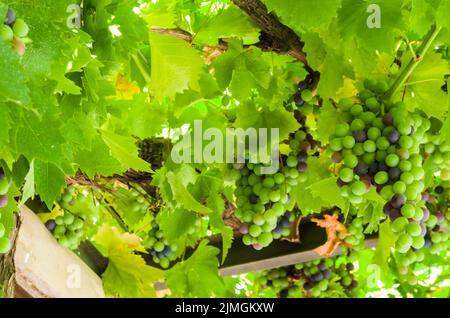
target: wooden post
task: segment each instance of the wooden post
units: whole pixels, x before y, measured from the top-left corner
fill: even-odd
[[[26,207],[21,207],[18,219],[18,225],[13,234],[13,248],[10,253],[0,258],[0,278],[4,285],[5,292],[7,297],[22,298],[26,297],[37,298],[101,298],[105,297],[100,277],[95,273],[76,255],[71,251],[59,245],[52,235],[36,215]]]

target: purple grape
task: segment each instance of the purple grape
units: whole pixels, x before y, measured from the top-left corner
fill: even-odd
[[[308,158],[308,154],[304,151],[301,151],[298,156],[298,161],[302,163],[306,162]]]
[[[170,256],[172,253],[172,249],[168,246],[166,246],[162,253],[165,254],[163,255],[167,257]]]
[[[256,243],[252,245],[255,250],[260,250],[264,247],[263,246],[257,243]]]
[[[442,194],[444,192],[444,188],[442,186],[439,186],[435,187],[435,192],[438,194]]]
[[[446,93],[448,93],[448,88],[447,83],[441,86],[441,90]]]
[[[341,180],[339,177],[336,181],[337,186],[340,188],[341,188],[347,184],[347,183],[342,180]]]
[[[320,271],[323,271],[327,269],[325,264],[322,262],[318,265]]]
[[[439,232],[441,228],[440,225],[435,225],[432,229],[433,232]]]
[[[395,130],[390,131],[387,135],[388,136],[386,136],[389,141],[393,144],[397,142],[399,140],[400,136],[400,135],[397,130],[393,129]]]
[[[354,171],[358,176],[367,175],[365,174],[369,173],[369,169],[368,165],[363,162],[359,162],[355,168]]]
[[[445,218],[444,214],[442,213],[436,213],[435,215],[437,218],[438,223],[440,223],[444,222]]]
[[[281,226],[278,226],[272,231],[276,234],[281,234],[283,229]]]
[[[164,258],[165,256],[163,252],[157,252],[157,257],[160,259]]]
[[[385,126],[392,126],[393,124],[393,117],[390,113],[386,113],[388,114],[385,114],[383,118],[383,122]]]
[[[322,273],[325,279],[329,279],[331,275],[331,273],[328,269],[324,269],[326,270],[322,271]]]
[[[404,195],[400,194],[395,194],[391,200],[391,204],[395,209],[399,209],[406,203],[406,199]]]
[[[303,289],[306,291],[310,291],[313,287],[313,285],[309,282],[305,282],[303,286]]]
[[[239,232],[244,235],[248,233],[248,224],[242,224],[239,228]]]
[[[431,247],[432,245],[432,241],[430,237],[426,236],[425,238],[425,242],[424,247],[427,248]]]
[[[423,216],[421,220],[422,222],[426,222],[429,219],[430,215],[430,210],[429,212],[428,208],[424,207],[422,208],[423,214]]]
[[[282,291],[281,289],[279,296],[280,294],[280,298],[287,298],[289,294],[289,293],[288,289],[283,289]]]
[[[2,208],[6,206],[7,206],[8,202],[8,196],[6,195],[0,195],[0,208]]]
[[[304,102],[300,94],[298,93],[297,93],[293,95],[294,102],[296,105],[296,106],[300,107],[300,106],[304,105]]]
[[[401,170],[397,167],[393,167],[395,168],[390,168],[388,172],[389,174],[389,178],[391,181],[395,181],[399,180],[401,174]]]
[[[411,133],[410,131],[409,136],[411,136],[415,133],[415,129],[414,126],[411,125]]]
[[[305,90],[308,86],[306,82],[307,81],[302,81],[298,83],[298,89],[302,91],[303,90]]]
[[[269,208],[271,207],[270,203],[266,203],[264,206],[265,210],[271,209]]]
[[[375,162],[373,163],[369,166],[368,171],[369,175],[373,176],[374,175],[379,171],[379,165]]]
[[[358,282],[355,280],[353,280],[350,285],[349,288],[351,290],[356,289],[354,288],[358,287]]]
[[[16,20],[16,15],[14,11],[10,8],[8,8],[7,15],[6,14],[6,19],[7,19],[5,23],[6,24],[11,27],[13,26]]]
[[[367,140],[367,133],[364,131],[358,131],[354,132],[353,136],[356,142],[363,142]]]
[[[155,250],[151,250],[153,251],[150,251],[150,255],[155,256],[157,256],[157,252]]]
[[[423,224],[420,224],[421,230],[421,236],[423,237],[425,236],[427,232],[427,228],[426,228],[425,224],[421,223]]]
[[[257,204],[260,200],[260,198],[256,195],[252,194],[251,196],[250,194],[249,200],[251,204]]]
[[[272,280],[268,280],[266,284],[268,287],[274,286],[273,285],[273,281]]]
[[[303,162],[302,162],[298,164],[297,169],[300,172],[305,172],[307,169],[307,164]]]
[[[2,179],[6,178],[6,175],[3,169],[3,168],[0,167],[0,179]]]
[[[285,219],[281,221],[281,226],[287,228],[285,227],[289,227],[290,223],[289,220],[285,220]]]
[[[50,231],[53,232],[56,227],[57,224],[56,224],[55,220],[51,219],[49,220],[45,223],[46,228]]]
[[[383,171],[387,172],[389,171],[389,167],[384,163],[382,162],[378,164],[378,171]]]
[[[283,215],[288,219],[290,219],[291,215],[292,214],[288,211]]]
[[[354,265],[351,263],[347,263],[346,266],[347,271],[353,271],[354,269]]]
[[[321,282],[319,281],[323,280],[324,277],[322,273],[320,272],[319,272],[315,274],[311,277],[314,282]]]

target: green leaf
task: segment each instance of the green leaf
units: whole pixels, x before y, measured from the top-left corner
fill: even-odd
[[[241,104],[237,110],[237,118],[234,126],[237,128],[241,128],[245,129],[250,128],[268,128],[268,136],[271,136],[270,129],[273,128],[279,128],[279,137],[280,141],[287,139],[289,134],[297,130],[300,126],[294,117],[292,112],[288,112],[283,106],[273,110],[262,109],[264,110],[258,110],[257,106],[252,103]]]
[[[338,12],[338,24],[343,40],[347,40],[355,38],[360,47],[375,51],[391,52],[395,46],[396,35],[404,26],[404,16],[402,10],[404,0],[342,0],[342,7]],[[367,20],[371,18],[372,12],[367,12],[368,7],[372,4],[378,5],[380,9],[380,15],[381,23],[380,28],[369,28]]]
[[[163,278],[163,272],[160,270],[146,265],[142,257],[134,254],[127,249],[115,249],[108,255],[108,266],[106,270],[102,275],[103,285],[107,294],[111,296],[129,298],[156,297],[156,295],[153,284]]]
[[[35,181],[34,164],[34,160],[30,163],[30,167],[28,172],[25,178],[25,184],[23,185],[22,192],[22,196],[20,202],[20,204],[24,204],[27,200],[33,197],[34,197],[35,191]]]
[[[155,33],[151,33],[150,37],[151,53],[151,77],[150,88],[153,95],[160,101],[165,97],[174,98],[176,93],[181,93],[188,88],[199,90],[198,82],[202,68],[203,62],[198,53],[183,40],[167,35],[162,35]]]
[[[16,103],[25,104],[29,103],[28,88],[25,84],[26,78],[23,73],[23,69],[20,60],[19,56],[12,47],[3,41],[0,41],[0,54],[2,61],[0,65],[0,86],[0,99],[2,100],[11,101]]]
[[[219,274],[218,268],[219,264],[217,257],[220,251],[216,248],[208,245],[205,239],[199,245],[194,253],[190,258],[177,264],[165,272],[167,286],[168,286],[174,296],[183,297],[203,297],[220,296],[224,291],[224,286],[223,281]]]
[[[101,138],[97,137],[92,142],[92,149],[88,150],[78,150],[75,154],[75,162],[79,165],[81,170],[87,174],[91,178],[97,175],[109,176],[118,173],[122,173],[124,170],[121,164],[111,155],[111,151],[105,143]]]
[[[138,148],[136,145],[136,141],[134,138],[120,135],[104,130],[101,131],[103,139],[108,146],[111,150],[112,155],[122,164],[123,170],[134,169],[140,171],[152,172],[152,171],[148,163],[141,159],[138,155]]]
[[[179,173],[178,175],[171,171],[166,174],[166,177],[171,187],[173,194],[174,200],[180,204],[185,209],[201,213],[207,213],[211,212],[211,209],[203,205],[194,198],[189,192],[184,184],[183,179],[183,174]]]
[[[329,100],[325,100],[322,107],[320,108],[320,112],[317,116],[317,129],[315,135],[316,140],[317,140],[324,144],[329,144],[329,137],[334,134],[337,125],[342,122],[342,115],[332,104]]]
[[[383,269],[387,269],[387,262],[391,253],[391,249],[395,246],[396,238],[390,226],[390,221],[388,220],[380,224],[378,243],[376,250],[374,255],[373,262],[378,265]]]
[[[410,110],[419,109],[429,116],[433,116],[444,121],[449,104],[447,94],[440,89],[445,75],[450,73],[450,67],[448,61],[441,58],[440,54],[434,53],[428,53],[415,70],[406,84],[405,102]],[[399,92],[400,97],[403,92]]]
[[[36,193],[41,197],[42,201],[46,203],[47,207],[51,209],[53,203],[59,195],[61,190],[65,185],[65,176],[63,172],[57,167],[51,163],[40,161],[42,160],[34,160],[34,178],[36,185]]]
[[[212,18],[201,28],[197,32],[195,39],[195,43],[199,44],[216,45],[219,39],[223,38],[238,37],[242,39],[244,44],[252,44],[259,41],[259,29],[252,19],[247,16],[242,10],[234,6],[230,6]]]
[[[183,240],[186,236],[191,228],[195,226],[195,222],[197,218],[197,214],[191,211],[181,208],[176,208],[174,209],[162,209],[157,217],[159,226],[160,226],[164,234],[164,237],[170,242],[175,242],[179,240]]]
[[[292,28],[299,31],[317,28],[330,22],[336,15],[336,11],[340,6],[342,0],[323,0],[319,1],[299,0],[287,0],[283,1],[271,0],[265,0],[266,5],[270,11],[274,11],[281,19],[285,23]]]

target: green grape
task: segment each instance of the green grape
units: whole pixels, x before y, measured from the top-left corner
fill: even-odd
[[[312,100],[313,96],[312,92],[308,89],[306,89],[302,91],[301,95],[302,99],[306,102],[308,102]]]
[[[360,196],[364,194],[366,191],[366,186],[363,182],[359,181],[356,181],[351,187],[351,189],[352,193],[356,195],[356,196]]]
[[[387,166],[392,167],[396,167],[398,165],[399,161],[399,157],[395,154],[392,153],[387,155],[385,161]]]
[[[249,233],[251,236],[256,238],[257,237],[261,234],[262,230],[261,227],[255,224],[252,224],[249,228]]]
[[[344,181],[344,182],[348,182],[352,181],[354,176],[353,174],[353,170],[349,168],[344,168],[340,170],[339,175],[340,179]]]
[[[350,168],[355,168],[358,163],[358,158],[354,155],[348,155],[344,157],[344,165]]]
[[[401,209],[401,214],[406,218],[412,218],[415,214],[415,207],[410,204],[405,204]]]
[[[263,247],[267,247],[268,246],[272,243],[273,239],[273,238],[272,234],[268,232],[263,232],[265,233],[261,233],[261,234],[257,239],[258,243],[262,245]]]
[[[15,23],[14,24],[13,29],[14,35],[15,35],[19,37],[24,37],[28,35],[29,29],[28,25],[25,22],[25,21],[21,19],[17,19]]]
[[[406,231],[409,232],[407,233],[414,237],[419,236],[421,233],[421,228],[419,224],[414,222],[410,222],[406,227]]]
[[[353,104],[352,100],[348,98],[344,98],[339,101],[338,106],[344,111],[348,111],[353,105]]]
[[[14,35],[13,31],[9,26],[5,25],[0,25],[0,39],[5,41],[6,42],[11,42],[13,39]]]
[[[381,185],[386,183],[389,179],[389,176],[387,172],[383,171],[378,171],[380,172],[377,172],[374,178],[374,179],[376,183]]]
[[[393,231],[398,233],[404,231],[406,227],[409,223],[407,218],[405,217],[400,217],[398,218],[392,222],[392,229]]]

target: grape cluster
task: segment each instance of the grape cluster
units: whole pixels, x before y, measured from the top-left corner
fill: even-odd
[[[154,219],[151,224],[152,228],[148,233],[148,237],[146,238],[144,243],[146,247],[150,252],[153,257],[153,261],[159,264],[163,268],[167,268],[170,266],[170,262],[177,258],[177,254],[175,253],[178,249],[178,245],[174,244],[169,245],[169,243],[165,237],[157,222]]]
[[[50,219],[44,224],[50,232],[51,232],[61,245],[73,250],[77,249],[85,234],[85,224],[87,220],[87,215],[83,214],[78,215],[78,214],[70,211],[70,209],[78,203],[83,203],[87,198],[81,193],[76,193],[76,189],[73,185],[69,185],[62,193],[58,202],[59,206],[63,209],[63,213],[54,219]]]
[[[4,208],[8,203],[8,198],[7,194],[9,190],[10,184],[2,168],[0,168],[0,220],[1,222],[1,208]],[[6,229],[4,225],[0,222],[0,254],[6,253],[9,251],[11,247],[11,243],[9,239],[6,235]]]
[[[355,279],[353,274],[354,266],[351,262],[337,266],[335,266],[335,260],[330,258],[323,260],[317,260],[310,262],[295,265],[295,271],[294,275],[303,282],[303,289],[307,296],[319,297],[323,294],[325,294],[334,288],[333,284],[335,284],[337,280],[340,285],[350,292],[358,286],[358,283]]]
[[[329,258],[321,260],[319,259],[312,261],[295,265],[268,270],[256,274],[255,285],[263,289],[268,288],[273,289],[279,298],[296,297],[332,297],[336,293],[340,293],[344,292],[346,296],[350,296],[352,292],[358,285],[354,275],[355,266],[344,256],[337,258]]]
[[[261,171],[264,165],[251,163],[243,164],[234,164],[231,174],[238,185],[235,192],[237,208],[234,214],[245,224],[239,229],[243,235],[243,242],[247,245],[251,245],[258,250],[269,245],[274,240],[274,235],[279,236],[274,231],[279,232],[279,226],[282,221],[286,221],[285,213],[292,209],[291,199],[289,193],[292,186],[296,184],[299,173],[293,162],[289,162],[288,166],[282,168],[279,172],[272,175],[263,175]],[[290,214],[287,219],[292,219]],[[286,229],[283,234],[288,234]]]
[[[79,245],[81,240],[85,233],[84,230],[85,221],[83,218],[73,214],[68,211],[64,211],[64,214],[56,217],[55,219],[48,220],[45,224],[48,230],[52,232],[54,236],[62,246],[69,248],[73,250],[77,249]]]
[[[441,170],[441,175],[443,179],[450,179],[450,147],[448,142],[443,135],[434,135],[428,134],[426,140],[427,141],[423,146],[423,150],[425,154],[429,159],[435,168]]]
[[[25,52],[25,45],[21,39],[28,36],[29,28],[25,21],[21,19],[17,19],[14,11],[10,8],[8,8],[6,15],[4,18],[4,23],[0,27],[0,40],[11,43],[17,52],[22,56]]]
[[[396,195],[392,203],[394,209],[399,209],[404,203],[401,198],[412,201],[419,200],[423,185],[422,179],[424,174],[420,152],[420,145],[426,132],[430,126],[430,122],[415,114],[410,115],[407,111],[405,106],[402,102],[392,105],[380,102],[379,97],[387,88],[387,84],[383,82],[366,81],[365,86],[373,90],[364,90],[359,93],[359,97],[362,104],[356,103],[349,99],[343,99],[339,102],[339,106],[349,120],[337,126],[335,135],[330,138],[330,147],[333,151],[332,160],[337,163],[343,163],[339,173],[338,185],[342,187],[342,194],[355,204],[362,202],[362,195],[368,191],[374,185],[384,199],[391,200]],[[397,210],[387,209],[386,211],[391,218],[395,218]]]

